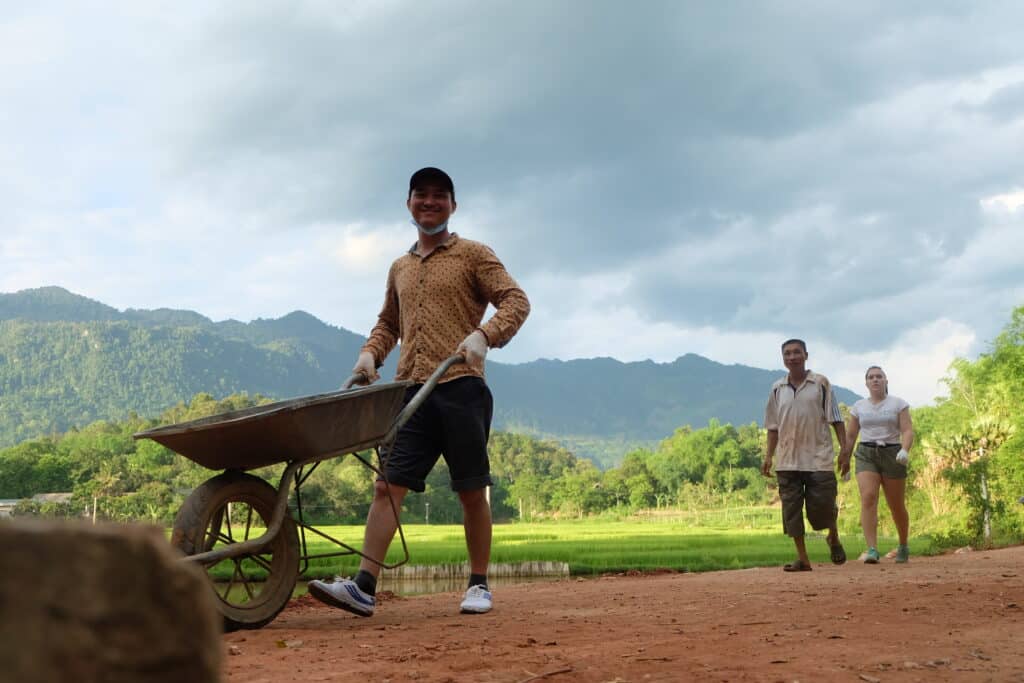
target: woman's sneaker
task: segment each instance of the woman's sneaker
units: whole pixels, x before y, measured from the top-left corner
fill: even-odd
[[[480,614],[488,612],[492,609],[492,594],[487,588],[481,585],[474,585],[467,590],[460,606],[462,613],[469,613]]]
[[[359,616],[367,617],[372,616],[375,608],[375,597],[362,591],[355,582],[350,579],[338,577],[332,582],[316,580],[308,582],[308,592],[316,599],[326,604],[343,609]]]
[[[909,559],[909,549],[907,545],[899,545],[896,552],[895,561],[897,563],[907,563]]]
[[[864,559],[864,563],[869,564],[876,564],[879,562],[880,556],[876,548],[870,546],[866,551]]]

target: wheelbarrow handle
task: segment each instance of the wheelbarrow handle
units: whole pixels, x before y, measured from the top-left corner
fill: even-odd
[[[351,389],[357,385],[369,386],[371,383],[364,373],[354,373],[342,384],[340,390],[342,391],[346,391]]]
[[[415,413],[436,387],[440,380],[453,365],[466,362],[465,356],[460,353],[451,356],[440,364],[399,414],[383,441],[384,444],[392,444],[398,432]]]

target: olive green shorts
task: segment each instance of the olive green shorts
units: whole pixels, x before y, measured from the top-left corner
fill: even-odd
[[[897,462],[895,458],[901,447],[899,444],[879,446],[872,444],[859,443],[855,454],[856,460],[855,470],[857,474],[864,472],[873,472],[890,479],[907,479],[907,467]]]
[[[789,537],[804,537],[805,531],[803,516],[805,507],[808,520],[813,529],[818,530],[829,528],[837,522],[837,483],[835,475],[832,471],[776,471],[782,508],[783,530]]]

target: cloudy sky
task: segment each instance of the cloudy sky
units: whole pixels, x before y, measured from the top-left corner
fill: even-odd
[[[1016,2],[638,2],[579,0],[496,3],[395,0],[288,2],[67,3],[5,2],[0,33],[0,292],[56,284],[119,308],[186,308],[218,320],[281,316],[297,308],[364,335],[376,320],[388,265],[415,237],[404,204],[409,173],[423,165],[439,165],[453,175],[459,207],[451,225],[459,234],[490,243],[530,296],[534,311],[516,341],[490,358],[504,362],[601,356],[667,361],[691,351],[721,362],[780,369],[778,343],[793,335],[808,340],[812,367],[857,391],[867,364],[887,366],[893,390],[918,405],[931,402],[952,358],[982,353],[1024,299],[1024,59],[1020,37],[1024,8]]]

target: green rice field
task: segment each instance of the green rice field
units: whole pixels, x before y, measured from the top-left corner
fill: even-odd
[[[570,574],[579,575],[664,569],[694,572],[779,565],[794,559],[793,541],[782,534],[778,507],[765,506],[699,511],[666,511],[622,519],[589,519],[499,524],[494,526],[491,565],[518,565],[528,563],[555,562],[568,564]],[[462,525],[408,524],[402,526],[409,551],[408,565],[429,567],[461,565],[467,561]],[[311,559],[300,578],[306,579],[355,574],[360,557],[351,554]],[[363,525],[316,525],[316,529],[353,547],[361,547]],[[808,530],[807,545],[812,562],[828,562],[828,552],[823,533]],[[307,530],[306,537],[308,555],[335,553],[341,549]],[[862,536],[846,531],[842,538],[849,560],[854,561],[865,548]],[[938,551],[927,537],[911,538],[910,548],[914,556]],[[404,555],[397,534],[386,559],[387,564],[399,563]],[[233,572],[230,560],[209,571],[217,579],[228,580]],[[879,550],[883,553],[896,545],[896,539],[879,536]],[[257,577],[264,572],[246,559],[247,570]],[[251,538],[260,535],[263,529],[253,528]]]
[[[491,560],[495,565],[545,561],[568,563],[571,574],[578,575],[635,570],[669,569],[679,571],[706,571],[782,564],[794,558],[793,542],[782,534],[778,508],[767,507],[687,513],[677,512],[618,521],[570,520],[495,525]],[[403,527],[410,555],[409,565],[438,565],[461,564],[467,560],[462,527],[458,525],[436,525],[410,524]],[[359,557],[349,556],[311,560],[305,576],[311,578],[355,573]],[[316,528],[355,547],[361,546],[363,526],[321,526]],[[828,552],[823,533],[809,531],[808,548],[812,561],[828,562]],[[863,538],[849,535],[842,540],[851,561],[864,550]],[[310,554],[333,551],[329,543],[307,533]],[[910,539],[913,554],[930,553],[930,544],[924,539]],[[387,557],[387,563],[397,562],[403,557],[397,535]],[[882,553],[895,545],[895,539],[879,538]]]

